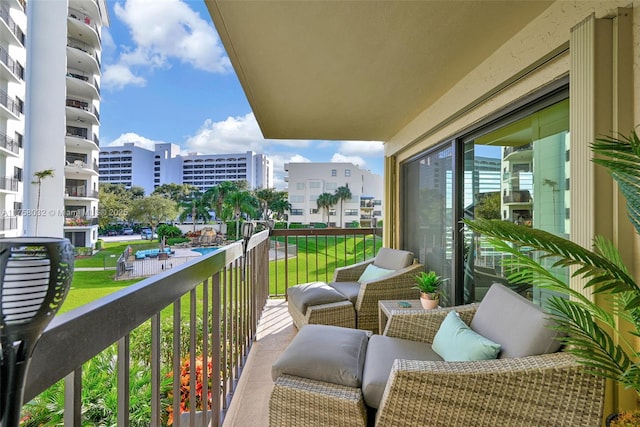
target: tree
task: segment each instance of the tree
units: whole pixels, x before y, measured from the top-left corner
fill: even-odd
[[[42,181],[47,178],[54,177],[54,169],[45,169],[34,173],[35,181],[32,181],[32,184],[38,185],[37,199],[36,210],[35,233],[36,237],[38,234],[38,226],[40,206],[41,194]]]
[[[133,201],[129,214],[129,219],[149,224],[154,231],[159,223],[174,220],[178,214],[177,206],[174,201],[165,198],[161,196],[156,195],[142,198]]]
[[[254,190],[254,195],[258,200],[260,204],[261,214],[261,219],[265,220],[269,218],[269,213],[270,207],[274,201],[278,199],[278,192],[271,188],[261,189]]]
[[[338,201],[335,195],[326,192],[319,195],[316,201],[318,209],[322,209],[326,211],[327,215],[327,225],[329,225],[330,220],[329,216],[330,208]]]
[[[224,210],[225,201],[228,195],[234,191],[238,191],[238,187],[235,182],[225,181],[207,190],[204,195],[206,201],[210,206],[214,208],[216,219],[225,219]]]
[[[255,197],[248,191],[236,191],[229,193],[225,199],[225,202],[232,211],[236,221],[236,237],[239,233],[239,220],[243,213],[247,214],[249,217],[253,216],[259,203]]]
[[[288,200],[288,193],[284,191],[279,191],[281,192],[277,192],[277,198],[272,202],[270,206],[270,210],[275,214],[276,219],[281,220],[284,216],[286,212],[290,211],[291,207],[291,203]]]
[[[348,200],[352,198],[352,194],[348,186],[341,186],[336,189],[335,195],[336,199],[340,202],[340,227],[344,226],[343,225],[342,221],[343,211],[343,202],[344,200]]]
[[[196,190],[187,198],[185,199],[179,204],[182,209],[179,218],[179,220],[183,223],[190,214],[193,225],[193,231],[196,232],[196,223],[199,218],[204,222],[207,222],[211,217],[209,213],[209,207],[204,198],[202,193]]]
[[[167,184],[163,184],[154,189],[151,195],[158,195],[172,200],[178,204],[184,201],[195,191],[199,191],[198,188],[190,184],[183,184],[169,183]]]

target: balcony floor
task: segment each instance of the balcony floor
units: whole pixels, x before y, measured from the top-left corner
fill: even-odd
[[[297,332],[287,311],[287,302],[283,299],[269,299],[264,310],[258,328],[256,340],[252,347],[230,406],[225,417],[223,427],[268,427],[268,403],[273,384],[271,377],[271,366],[293,338]]]

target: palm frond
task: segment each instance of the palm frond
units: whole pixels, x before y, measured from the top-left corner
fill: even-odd
[[[621,135],[618,137],[607,137],[598,139],[591,146],[593,152],[605,157],[598,157],[593,159],[594,163],[601,165],[607,168],[618,185],[626,200],[628,215],[637,232],[640,233],[640,139],[634,130],[629,137]]]
[[[608,331],[602,328],[586,307],[577,302],[557,297],[551,297],[548,303],[553,312],[552,316],[556,321],[558,325],[557,329],[565,333],[564,342],[567,346],[567,351],[575,355],[583,365],[587,366],[593,373],[622,382],[637,389],[639,383],[626,381],[635,376],[628,374],[630,370],[637,371],[637,367],[628,356],[629,351],[633,354],[633,347],[626,349],[621,345],[617,343]]]
[[[587,280],[585,287],[593,287],[593,292],[598,293],[602,287],[611,292],[623,292],[630,291],[640,296],[640,289],[633,279],[626,271],[610,260],[571,241],[542,230],[529,228],[504,221],[480,219],[476,220],[462,220],[474,232],[500,240],[530,247],[534,250],[539,251],[545,256],[557,257],[557,265],[566,266],[575,266],[579,269],[573,274]],[[640,300],[630,300],[627,309],[640,308]]]

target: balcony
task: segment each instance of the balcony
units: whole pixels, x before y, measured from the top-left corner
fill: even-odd
[[[89,129],[84,127],[66,125],[66,145],[82,149],[93,150],[97,150],[99,146],[99,140],[96,134],[91,135]]]
[[[5,66],[0,68],[0,75],[4,77],[8,80],[17,83],[24,79],[24,67],[20,63],[16,61],[9,55],[7,51],[4,47],[0,46],[0,62]]]
[[[149,337],[149,358],[151,425],[161,425],[162,412],[167,410],[166,394],[161,399],[162,381],[168,368],[177,379],[185,358],[194,366],[196,354],[208,354],[219,369],[210,369],[203,364],[203,377],[212,376],[212,384],[220,384],[218,393],[210,393],[213,412],[212,426],[227,425],[268,425],[268,399],[272,386],[269,368],[296,333],[286,310],[286,300],[268,297],[285,294],[287,286],[308,280],[325,280],[333,274],[336,262],[327,254],[333,250],[345,251],[347,264],[371,258],[380,245],[380,238],[372,235],[373,229],[317,229],[313,230],[281,230],[263,231],[253,235],[247,243],[237,242],[137,283],[90,304],[57,316],[45,331],[34,352],[25,389],[25,403],[63,379],[65,386],[65,419],[72,425],[81,425],[82,365],[108,347],[116,346],[113,375],[124,380],[118,382],[118,425],[125,425],[124,416],[130,413],[128,397],[132,391],[128,373],[134,349],[130,347],[130,337],[141,327]],[[178,413],[180,401],[168,402],[174,413]],[[195,425],[184,420],[175,419],[173,425]],[[179,396],[178,381],[172,385],[173,396]],[[160,345],[169,342],[170,354]],[[305,263],[299,261],[306,246]],[[207,385],[203,383],[203,395],[208,395]],[[270,283],[270,262],[274,280]],[[195,382],[189,385],[195,391]]]
[[[15,40],[19,44],[24,46],[25,39],[25,35],[21,28],[19,27],[11,17],[9,8],[5,5],[3,3],[0,7],[0,19],[3,21],[4,25],[0,25],[0,33],[5,37],[9,36]]]
[[[65,186],[65,198],[89,198],[98,199],[98,191],[89,189],[85,186]]]
[[[0,218],[0,231],[4,231],[15,230],[18,228],[18,218],[15,216],[7,216]]]
[[[13,157],[18,157],[19,153],[20,144],[12,138],[8,137],[5,133],[0,132],[0,151],[1,151]]]
[[[4,90],[0,90],[0,105],[5,108],[0,108],[0,113],[4,116],[9,119],[19,119],[20,115],[23,111],[23,106],[22,102],[15,99],[8,95]]]
[[[18,179],[11,177],[0,177],[0,191],[17,192],[18,190]]]

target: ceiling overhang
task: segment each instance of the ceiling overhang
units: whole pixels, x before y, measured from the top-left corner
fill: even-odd
[[[521,29],[548,7],[553,1],[439,1],[278,1],[205,0],[212,18],[265,138],[277,139],[388,140]]]

